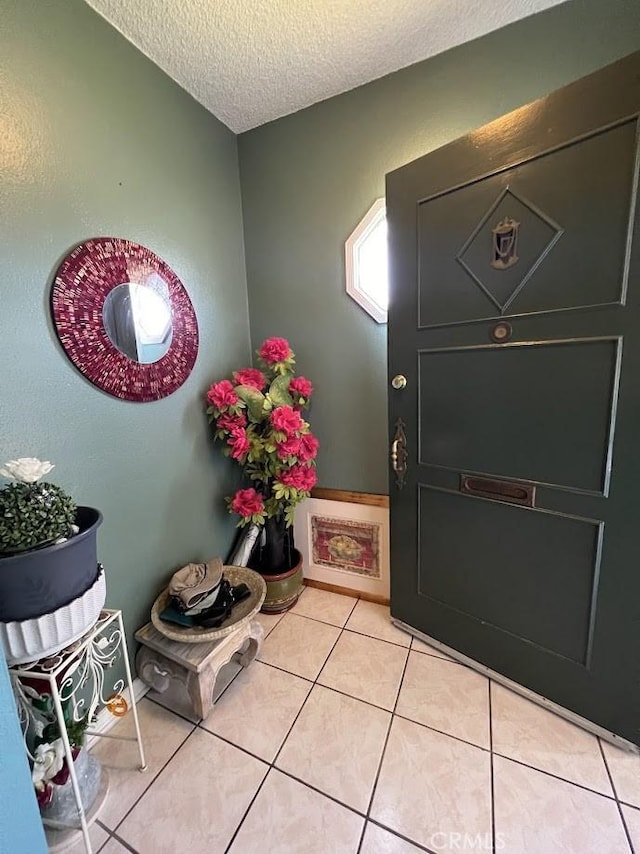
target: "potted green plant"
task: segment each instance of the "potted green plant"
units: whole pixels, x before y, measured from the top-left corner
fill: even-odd
[[[274,337],[266,340],[257,352],[260,368],[244,368],[233,373],[232,380],[224,379],[213,384],[207,393],[209,419],[215,424],[215,438],[224,443],[223,452],[239,464],[250,484],[227,499],[229,511],[238,515],[240,527],[250,525],[259,528],[259,535],[249,565],[263,575],[267,584],[267,597],[262,610],[277,611],[291,607],[297,599],[302,585],[302,559],[293,542],[293,523],[296,504],[308,497],[316,482],[315,463],[319,443],[301,414],[309,405],[313,389],[310,380],[294,374],[295,355],[286,339]]]
[[[60,647],[87,628],[87,621],[104,603],[104,579],[97,585],[102,576],[98,565],[96,535],[103,516],[94,508],[78,506],[59,486],[40,480],[55,467],[50,463],[31,458],[22,458],[5,463],[0,475],[14,481],[0,490],[0,641],[10,663],[27,660]]]

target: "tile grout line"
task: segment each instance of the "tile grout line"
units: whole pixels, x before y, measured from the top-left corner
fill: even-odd
[[[363,827],[357,852],[357,854],[360,854],[364,839],[377,787],[394,719],[407,668],[411,650],[411,644],[406,650],[406,655],[401,676],[399,682],[395,700],[390,716],[386,734],[377,769],[366,813],[366,819]]]
[[[437,854],[433,850],[427,848],[421,844],[397,831],[390,828],[381,823],[378,819],[372,818],[368,818],[366,823],[371,824],[387,832],[391,835],[400,839],[406,842],[420,851],[425,852],[425,854]]]
[[[486,753],[490,753],[489,749],[478,744],[467,740],[453,734],[413,719],[406,716],[406,715],[395,712],[394,716],[401,720],[403,720],[416,725],[420,727],[455,740],[461,743],[475,748]]]
[[[617,790],[605,754],[601,739],[598,736],[597,739],[600,751],[615,799],[630,850],[634,854],[635,854],[635,848],[633,844],[627,824],[617,792]]]
[[[293,722],[274,757],[273,762],[274,766],[291,732],[302,712],[314,688],[318,683],[318,679],[327,663],[344,631],[344,625],[340,630],[336,638],[317,673],[316,676],[312,682],[311,687],[301,707],[295,717]],[[360,599],[356,599],[354,605],[345,621],[345,625],[354,609]]]
[[[125,849],[133,854],[139,854],[138,850],[132,846],[116,833],[115,832],[111,835],[110,839],[114,839]]]
[[[489,749],[446,732],[407,717],[396,712],[394,713],[391,709],[376,705],[371,702],[349,694],[333,687],[327,686],[319,682],[313,682],[276,666],[262,662],[259,663],[300,679],[309,684],[309,689],[307,693],[307,698],[311,692],[312,688],[316,685],[324,690],[335,693],[348,699],[352,700],[357,703],[361,703],[377,711],[381,711],[394,716],[399,719],[406,721],[420,727],[452,739],[486,753],[490,753]],[[270,764],[267,760],[244,747],[232,741],[227,737],[207,728],[205,720],[202,720],[196,725],[208,733],[214,735],[232,746],[265,763]],[[531,766],[525,766],[536,770],[541,771]],[[187,719],[183,718],[186,722],[193,723]],[[278,769],[285,773],[289,773],[282,769]],[[354,810],[352,806],[348,808]],[[575,786],[580,784],[571,784]],[[520,762],[521,765],[526,765]],[[155,702],[153,699],[151,702]],[[329,794],[327,797],[331,797]]]
[[[302,677],[276,665],[261,661],[265,665],[297,677],[308,683],[309,687],[307,694],[271,763],[202,726],[202,720],[197,723],[149,698],[150,702],[189,724],[193,728],[163,765],[129,809],[112,830],[98,820],[98,824],[109,836],[98,850],[102,850],[113,837],[128,850],[138,854],[133,847],[118,835],[117,831],[193,734],[199,728],[247,754],[267,766],[266,773],[240,821],[225,850],[225,854],[229,851],[273,768],[282,774],[364,819],[362,831],[357,851],[361,851],[368,821],[429,854],[434,854],[430,850],[372,818],[370,814],[387,748],[394,717],[405,720],[482,750],[487,749],[401,715],[396,712],[411,651],[426,655],[432,655],[413,648],[413,639],[408,647],[370,635],[346,627],[360,599],[356,598],[343,627],[300,614],[294,615],[340,629],[314,680]],[[312,692],[315,685],[389,713],[389,710],[331,687],[322,685],[318,680],[337,644],[345,631],[405,649],[406,657],[397,693],[366,814],[346,804],[290,773],[279,768],[275,765]],[[613,793],[609,795],[494,751],[491,694],[491,681],[487,676],[489,696],[489,746],[491,774],[491,814],[493,849],[494,854],[496,849],[494,771],[494,755],[616,802],[628,843],[633,854],[634,849],[622,808],[622,802],[618,796],[600,738],[598,742]],[[236,679],[247,668],[240,668],[216,699],[216,705],[226,693]],[[265,640],[287,615],[283,614],[276,624],[271,627]],[[439,656],[433,655],[437,659],[447,661]]]
[[[410,645],[401,644],[394,641],[390,641],[386,639],[358,630],[350,628],[346,624],[355,610],[355,604],[343,626],[341,626],[293,611],[289,612],[294,616],[320,623],[324,625],[329,625],[351,633],[359,635],[388,644],[395,647],[399,647],[405,649],[410,649]],[[441,657],[431,653],[420,653],[430,655],[434,657]],[[356,605],[360,601],[366,601],[368,600],[356,600]],[[459,662],[453,661],[449,663],[461,664]],[[414,651],[420,652],[418,649]],[[441,660],[447,660],[441,658]]]
[[[199,721],[195,721],[187,717],[183,714],[172,709],[164,705],[158,701],[158,699],[151,697],[147,694],[144,698],[156,706],[176,716],[192,726],[197,726]]]
[[[493,854],[496,854],[496,832],[495,809],[495,793],[494,770],[493,735],[492,712],[492,696],[491,687],[492,683],[490,678],[488,678],[487,691],[488,689],[488,710],[490,762],[490,798],[491,820],[492,850]]]
[[[606,794],[577,782],[559,776],[551,772],[542,769],[494,750],[493,755],[505,760],[516,764],[570,785],[613,802],[617,800],[615,796]]]
[[[491,730],[490,745],[489,750],[477,744],[473,743],[447,732],[442,731],[423,723],[399,714],[394,710],[391,715],[417,725],[421,727],[453,739],[467,745],[486,752],[489,752],[491,756],[491,793],[492,815],[492,829],[495,822],[494,813],[493,784],[493,760],[494,756],[499,756],[509,761],[551,777],[558,780],[592,793],[612,800],[616,800],[616,798],[593,789],[571,780],[568,780],[564,778],[527,763],[506,755],[494,752],[493,747],[492,732]],[[329,690],[351,699],[364,703],[369,706],[378,710],[389,712],[390,710],[374,704],[369,701],[351,695],[332,687],[324,685],[317,681],[327,661],[334,649],[344,631],[348,631],[357,634],[362,634],[349,629],[348,629],[345,622],[344,627],[335,626],[333,627],[341,629],[336,640],[326,658],[315,680],[310,680],[297,674],[293,674],[284,668],[278,666],[261,660],[260,658],[256,659],[265,665],[281,671],[288,674],[293,675],[311,684],[311,688],[303,705],[304,707],[314,685],[318,685],[326,690]],[[382,641],[396,647],[405,649],[407,653],[407,656],[400,685],[394,706],[394,709],[397,708],[397,704],[399,697],[406,668],[411,652],[415,652],[423,655],[427,655],[446,662],[446,659],[443,659],[436,655],[431,656],[431,654],[422,652],[419,650],[411,648],[413,646],[406,647],[387,641]],[[323,792],[319,793],[335,801],[348,809],[361,815],[359,811],[345,804]],[[319,791],[312,786],[297,778],[293,775],[279,769],[278,770],[296,780],[302,784],[315,791]],[[298,717],[302,710],[302,706],[301,708],[279,749],[278,754],[280,753]],[[257,759],[263,762],[266,761],[244,749],[230,741],[228,743],[232,746],[242,750]],[[347,623],[356,606],[359,600],[355,600],[355,603],[347,619]],[[363,635],[374,640],[381,640],[383,639],[370,635]],[[310,617],[303,617],[316,622],[323,622]],[[211,734],[218,735],[208,730],[204,727],[201,727]],[[377,786],[378,774],[374,786],[374,794],[375,792],[375,786]],[[383,757],[386,750],[386,740],[383,752]],[[393,832],[390,828],[384,828]],[[278,624],[271,629],[275,629]],[[454,661],[449,663],[459,663]],[[299,617],[304,615],[295,615]],[[330,626],[334,624],[326,624]],[[487,677],[489,683],[489,677]],[[275,758],[273,762],[275,763]],[[384,825],[379,826],[384,827]]]
[[[189,722],[193,728],[181,742],[176,749],[158,771],[156,775],[152,778],[139,796],[119,821],[117,821],[114,829],[109,829],[111,834],[115,835],[123,823],[137,806],[150,789],[152,785],[156,782],[169,764],[198,728],[197,724],[194,725],[193,722]],[[171,715],[177,713],[169,712]]]
[[[410,640],[409,646],[393,641],[356,629],[351,628],[345,623],[344,627],[314,617],[296,612],[292,610],[290,614],[312,621],[342,629],[342,630],[378,641],[413,652],[431,657],[444,662],[450,664],[465,668],[474,672],[479,672],[466,663],[456,660],[444,653],[439,654],[434,647],[432,651],[425,651],[413,647],[413,640],[421,640],[406,632]],[[355,609],[355,605],[347,618],[347,622]],[[279,623],[272,627],[271,631],[277,627]],[[360,601],[369,601],[357,599],[356,604]],[[399,628],[398,631],[403,631]]]
[[[315,682],[307,678],[272,663],[256,658],[259,663],[307,682],[312,685],[317,684],[321,687],[362,703],[374,709],[384,711],[389,713],[393,713],[391,709],[378,705],[360,697],[357,697],[333,686],[328,686],[321,682]],[[490,752],[488,748],[460,737],[415,720],[399,713],[395,712],[396,716],[401,719],[414,723],[422,727],[454,739],[460,742],[486,752]],[[403,647],[409,652],[413,651]]]
[[[123,838],[118,835],[117,831],[149,791],[151,787],[159,778],[169,764],[186,743],[196,730],[200,729],[228,744],[267,766],[267,771],[225,850],[225,854],[229,851],[244,821],[263,786],[272,768],[300,784],[364,819],[362,836],[366,828],[368,815],[343,802],[331,795],[298,778],[294,775],[275,766],[275,764],[288,738],[304,708],[315,685],[319,685],[323,689],[330,690],[347,698],[362,702],[371,707],[389,713],[389,709],[384,709],[374,704],[321,684],[318,679],[344,632],[349,631],[355,634],[364,634],[346,629],[346,625],[353,613],[360,599],[355,597],[354,603],[342,626],[325,623],[339,629],[339,633],[327,654],[314,680],[298,677],[309,683],[310,688],[300,709],[296,715],[271,763],[215,733],[202,726],[204,720],[200,720],[195,723],[180,713],[166,707],[152,698],[147,698],[152,704],[188,723],[193,728],[160,769],[112,830],[100,822],[100,826],[110,835],[103,847],[107,845],[110,839],[114,838],[131,852],[138,853]],[[362,635],[374,640],[379,640],[392,646],[404,649],[406,654],[402,675],[399,684],[394,705],[394,710],[397,705],[404,676],[408,661],[411,643],[408,647],[368,635]],[[240,668],[216,700],[215,706],[237,678],[247,668]],[[389,728],[380,760],[376,782],[379,774],[393,717],[393,712],[391,712]],[[297,677],[289,671],[266,662],[261,663]],[[280,620],[270,629],[268,635],[272,632],[287,614],[283,614]],[[312,621],[324,623],[311,617],[303,617]],[[428,854],[432,854],[429,850],[420,846]],[[369,806],[370,808],[373,797],[373,792]],[[412,843],[410,839],[405,840]],[[404,838],[399,834],[395,835]]]
[[[264,777],[253,796],[234,832],[225,850],[224,854],[228,854],[243,824],[254,804],[273,768],[283,774],[280,768],[276,768],[275,764],[294,727],[312,692],[313,688],[317,683],[317,679],[336,646],[344,630],[344,625],[340,630],[323,663],[319,669],[315,679],[313,681],[305,699],[295,717],[273,759],[268,765],[267,771]],[[355,599],[353,607],[345,621],[345,625],[350,616],[360,599]],[[319,794],[326,796],[323,792]],[[277,625],[281,624],[280,620]]]
[[[107,833],[107,837],[102,844],[97,847],[95,854],[100,854],[106,846],[110,841],[112,837],[111,831],[105,826],[96,818],[95,824],[97,825]]]
[[[356,599],[352,608],[343,626],[337,626],[302,614],[293,614],[310,620],[328,625],[332,625],[340,630],[316,677],[313,681],[271,663],[257,659],[263,664],[299,678],[310,683],[311,687],[304,702],[294,720],[281,744],[273,761],[269,765],[267,773],[234,834],[226,850],[228,852],[236,837],[257,796],[272,768],[309,789],[332,801],[365,819],[358,849],[358,852],[363,842],[367,821],[371,820],[375,824],[392,834],[419,848],[429,854],[434,854],[430,850],[375,820],[370,818],[370,812],[389,737],[392,722],[394,716],[451,738],[478,749],[487,752],[487,749],[453,735],[446,733],[400,715],[396,711],[408,662],[412,651],[438,659],[447,663],[459,664],[455,661],[449,662],[439,656],[412,649],[411,643],[407,646],[384,640],[378,637],[358,632],[347,628],[347,623],[360,600]],[[276,762],[315,685],[367,705],[380,711],[391,712],[389,724],[367,812],[366,814],[308,783],[291,773],[276,766]],[[355,697],[340,690],[323,684],[317,681],[340,638],[345,631],[378,640],[405,651],[405,660],[395,699],[393,710],[381,707],[361,698]],[[202,727],[208,732],[220,738],[231,746],[241,750],[261,762],[266,762],[262,758],[219,735]]]

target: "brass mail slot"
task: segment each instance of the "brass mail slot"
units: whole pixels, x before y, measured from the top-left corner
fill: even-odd
[[[461,475],[460,491],[466,494],[475,495],[499,501],[531,507],[535,506],[535,499],[536,489],[535,485],[528,483],[522,483],[465,475]]]

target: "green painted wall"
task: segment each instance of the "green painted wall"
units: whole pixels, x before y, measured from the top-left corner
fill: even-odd
[[[252,342],[256,345],[267,335],[279,334],[291,338],[301,371],[316,381],[317,393],[309,420],[323,445],[317,462],[320,486],[376,492],[387,492],[387,422],[386,327],[377,325],[344,292],[344,241],[377,197],[384,195],[384,174],[501,115],[640,48],[640,3],[636,0],[575,0],[357,89],[241,135],[239,145]]]
[[[4,105],[0,119],[0,460],[33,455],[56,463],[52,478],[80,502],[101,508],[105,520],[99,535],[99,554],[107,569],[108,604],[123,608],[129,632],[146,621],[155,594],[173,570],[188,561],[227,552],[234,529],[221,498],[229,492],[232,469],[209,442],[202,396],[211,381],[250,357],[236,137],[80,0],[0,0],[0,88]],[[202,336],[195,370],[182,388],[161,402],[138,404],[117,400],[94,388],[75,370],[59,346],[49,318],[48,294],[55,269],[70,248],[85,238],[116,234],[144,244],[164,258],[182,279],[195,306]]]

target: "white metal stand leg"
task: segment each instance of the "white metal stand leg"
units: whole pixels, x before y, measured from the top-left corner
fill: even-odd
[[[71,783],[79,815],[82,833],[87,854],[92,854],[92,847],[84,808],[76,773],[75,764],[70,743],[68,737],[67,730],[64,724],[64,713],[60,699],[57,683],[55,678],[50,677],[49,681],[57,718],[60,723],[60,736],[63,742],[67,764],[69,771]]]
[[[121,610],[118,614],[118,621],[120,630],[122,634],[123,654],[125,669],[131,704],[131,711],[132,711],[140,761],[140,771],[145,771],[147,767],[141,735],[137,710],[137,704],[135,696],[128,654],[128,650],[122,617]]]

